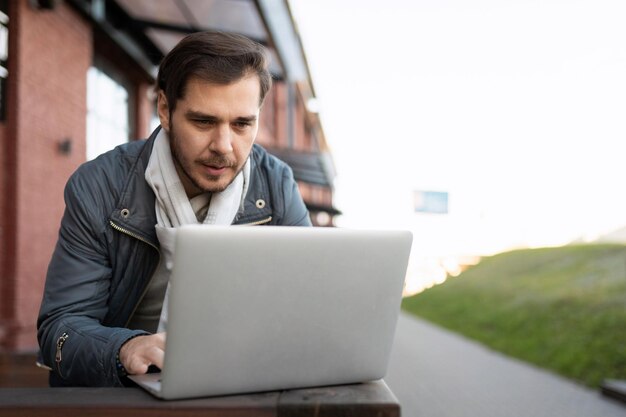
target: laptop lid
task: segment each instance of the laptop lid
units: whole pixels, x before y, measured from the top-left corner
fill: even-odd
[[[368,381],[382,378],[386,371],[397,320],[412,238],[408,231],[368,231],[331,228],[283,227],[210,227],[195,225],[182,227],[177,233],[170,292],[166,349],[159,396],[168,399],[231,394]]]

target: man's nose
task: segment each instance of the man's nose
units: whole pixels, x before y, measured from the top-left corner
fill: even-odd
[[[219,154],[226,154],[232,152],[232,132],[228,124],[220,124],[217,128],[212,130],[209,146],[209,151]]]

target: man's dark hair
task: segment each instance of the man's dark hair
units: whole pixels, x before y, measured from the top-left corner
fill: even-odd
[[[268,68],[268,55],[265,47],[241,35],[217,32],[199,32],[188,35],[183,39],[165,56],[160,65],[157,77],[157,90],[162,90],[165,94],[170,112],[174,111],[177,101],[185,95],[185,88],[190,77],[195,76],[208,82],[225,85],[239,80],[247,75],[256,74],[260,82],[260,106],[273,83]]]

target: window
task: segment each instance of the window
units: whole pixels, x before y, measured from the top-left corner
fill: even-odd
[[[87,79],[87,160],[90,160],[118,145],[128,142],[131,131],[129,112],[129,94],[127,89],[119,82],[110,76],[98,67],[94,66],[88,70]]]

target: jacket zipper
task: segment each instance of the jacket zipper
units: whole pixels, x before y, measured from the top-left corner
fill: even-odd
[[[112,221],[110,219],[110,225],[116,230],[127,235],[139,240],[149,245],[155,249],[160,254],[159,248],[147,240],[132,232],[119,226]]]
[[[67,332],[64,332],[58,339],[56,345],[56,352],[55,361],[57,366],[57,370],[60,376],[62,377],[61,369],[62,353],[62,348],[69,336]]]
[[[128,319],[125,324],[127,328],[138,307],[148,290],[151,281],[153,276],[161,261],[161,253],[158,247],[151,243],[145,239],[130,231],[119,226],[110,220],[110,224],[114,229],[131,237],[139,240],[147,244],[156,250],[159,256],[159,261],[156,266],[151,273],[151,277],[144,289],[140,297],[134,307]]]
[[[265,219],[259,220],[254,222],[241,224],[237,224],[234,226],[250,226],[261,225],[267,223],[268,223],[272,220],[272,216],[270,216]]]

